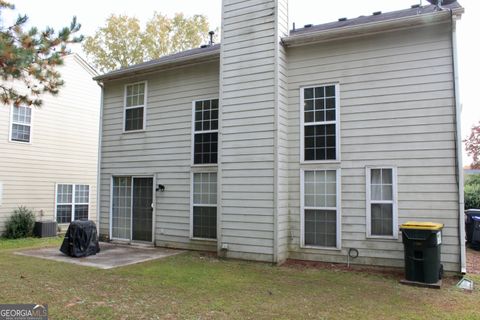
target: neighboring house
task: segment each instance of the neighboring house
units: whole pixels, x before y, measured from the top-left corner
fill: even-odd
[[[464,174],[465,176],[472,175],[480,175],[480,169],[473,169],[469,166],[464,166]]]
[[[56,220],[61,224],[68,224],[72,219],[96,218],[96,181],[97,175],[100,87],[91,78],[98,74],[83,60],[74,53],[65,57],[65,64],[58,68],[65,83],[57,96],[42,95],[43,104],[40,108],[28,107],[0,106],[0,142],[1,158],[0,175],[0,232],[4,231],[4,222],[18,206],[25,206],[35,211],[38,220]]]
[[[383,13],[288,31],[287,0],[223,0],[221,43],[180,53],[108,73],[95,78],[104,86],[100,177],[100,233],[108,239],[152,243],[159,246],[216,251],[226,257],[281,263],[288,258],[346,263],[349,248],[358,248],[359,256],[354,263],[388,266],[403,266],[404,254],[398,225],[410,220],[433,221],[446,224],[443,233],[442,262],[448,271],[464,271],[463,203],[461,152],[455,54],[455,22],[464,10],[456,3],[441,11],[432,6],[416,7],[391,13]]]

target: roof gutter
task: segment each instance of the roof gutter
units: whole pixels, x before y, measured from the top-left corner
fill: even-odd
[[[460,257],[461,273],[466,274],[466,259],[465,236],[464,192],[464,182],[462,154],[461,121],[461,107],[459,87],[458,56],[457,49],[456,22],[457,18],[452,11],[451,17],[452,29],[452,51],[454,82],[455,109],[456,131],[456,140],[457,176],[458,189],[459,229]]]
[[[349,38],[374,34],[403,29],[407,29],[417,27],[448,22],[451,16],[451,15],[460,16],[464,11],[463,7],[458,9],[441,11],[425,14],[420,14],[413,16],[368,23],[349,26],[325,30],[307,32],[298,34],[294,34],[287,37],[282,38],[282,43],[286,46],[292,47],[309,44]]]
[[[96,69],[92,67],[89,63],[78,54],[77,53],[73,53],[72,56],[87,72],[91,74],[92,77],[100,76]]]
[[[113,80],[129,76],[151,72],[157,71],[161,69],[183,66],[193,63],[201,62],[215,58],[218,58],[220,55],[220,47],[218,49],[191,55],[170,59],[159,59],[159,61],[154,63],[141,64],[114,71],[106,74],[94,77],[93,80],[98,81]]]

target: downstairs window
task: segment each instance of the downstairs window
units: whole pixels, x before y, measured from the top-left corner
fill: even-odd
[[[56,189],[56,219],[58,224],[69,223],[75,220],[89,220],[89,185],[61,184],[57,184]]]
[[[391,167],[385,167],[381,168],[367,168],[366,175],[367,184],[366,189],[367,200],[366,204],[367,214],[367,236],[372,237],[377,237],[396,238],[398,225],[397,220],[397,205],[396,201],[397,197],[396,174],[395,168]]]
[[[302,211],[303,237],[302,245],[309,247],[340,248],[339,213],[340,215],[338,191],[338,170],[304,170],[302,179],[303,183],[302,194]]]

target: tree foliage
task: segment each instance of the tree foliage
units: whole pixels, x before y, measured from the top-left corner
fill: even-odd
[[[81,26],[74,17],[69,27],[65,27],[57,32],[53,29],[48,27],[41,32],[36,26],[24,31],[28,19],[27,15],[20,15],[12,26],[4,26],[0,20],[0,74],[3,81],[0,85],[0,99],[2,104],[8,104],[34,106],[40,106],[42,102],[40,95],[44,93],[57,94],[63,83],[60,73],[56,70],[58,66],[63,64],[63,57],[70,52],[67,48],[69,44],[81,42],[84,37],[76,35]],[[14,5],[4,1],[0,0],[0,11],[8,9],[14,9]],[[20,87],[12,87],[15,81],[23,85]]]
[[[470,175],[466,177],[464,185],[464,196],[465,208],[466,210],[474,208],[476,209],[480,209],[480,175]]]
[[[465,146],[465,151],[466,149],[468,156],[472,156],[473,162],[471,165],[472,170],[473,169],[480,169],[480,122],[476,125],[472,126],[471,132],[468,138],[464,140]]]
[[[89,59],[99,71],[105,72],[150,60],[166,55],[197,47],[209,41],[209,24],[207,18],[202,15],[195,15],[191,17],[186,17],[178,12],[172,19],[156,11],[142,30],[138,19],[124,15],[112,15],[106,21],[106,25],[98,29],[95,35],[86,38],[83,48]]]

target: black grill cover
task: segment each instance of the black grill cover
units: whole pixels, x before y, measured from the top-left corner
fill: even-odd
[[[92,221],[81,221],[77,220],[70,223],[60,250],[63,253],[72,257],[84,257],[94,255],[100,251],[97,234],[96,224]]]

